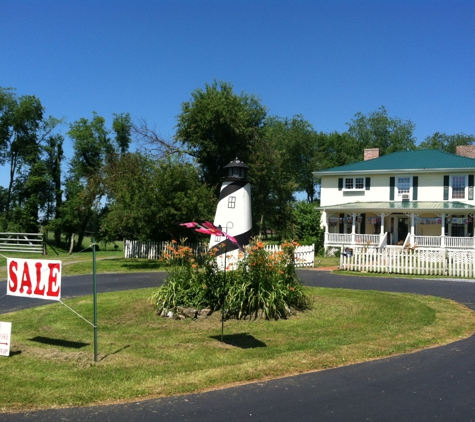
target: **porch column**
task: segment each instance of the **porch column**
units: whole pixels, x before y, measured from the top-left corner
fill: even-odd
[[[356,225],[356,213],[353,213],[352,216],[352,233],[351,231],[352,244],[355,244]]]
[[[326,250],[329,240],[329,220],[330,216],[329,213],[325,212],[325,223],[324,242],[324,246],[325,250]]]
[[[444,214],[442,214],[441,219],[442,217],[441,224],[441,248],[445,248],[445,231],[446,215]]]
[[[382,242],[384,235],[385,231],[384,226],[384,222],[385,216],[388,214],[382,213],[380,215],[381,222],[380,229],[380,243]]]
[[[415,217],[416,217],[414,213],[411,213],[411,238],[410,244],[414,246],[415,242],[414,240],[415,228]]]

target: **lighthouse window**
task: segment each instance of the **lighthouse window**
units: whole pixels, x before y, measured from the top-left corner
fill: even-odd
[[[228,199],[228,208],[235,208],[236,198],[237,197],[231,196]]]

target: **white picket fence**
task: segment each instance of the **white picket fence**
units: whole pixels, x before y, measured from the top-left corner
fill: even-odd
[[[352,247],[352,254],[342,254],[340,258],[340,269],[360,272],[391,273],[413,275],[428,275],[462,277],[470,278],[475,276],[475,250],[448,249],[412,249],[393,247],[388,247],[383,250],[377,248],[357,247]]]
[[[124,258],[132,258],[159,259],[164,253],[171,252],[170,247],[173,245],[169,242],[157,242],[147,241],[125,240],[124,243]],[[300,246],[296,247],[294,255],[295,263],[296,267],[314,267],[314,260],[315,248],[313,244],[308,246]],[[190,243],[186,242],[184,246],[190,247],[197,256],[207,251],[208,247],[208,243]],[[281,250],[281,245],[266,245],[265,248],[268,252],[276,252]]]
[[[312,245],[302,246],[296,246],[294,253],[294,257],[295,267],[314,267],[315,250],[315,246],[313,243]],[[278,252],[282,250],[281,245],[266,245],[264,249],[269,252],[272,253]]]
[[[153,260],[159,259],[161,257],[166,253],[172,253],[173,244],[169,242],[140,241],[136,240],[124,240],[124,258],[143,258]],[[186,242],[183,246],[190,247],[196,256],[207,251],[208,249],[208,244],[203,242],[191,243],[193,242]]]

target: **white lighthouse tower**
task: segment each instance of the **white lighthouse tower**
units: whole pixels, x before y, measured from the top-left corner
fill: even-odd
[[[227,173],[223,180],[220,192],[219,202],[217,207],[214,221],[214,225],[219,228],[224,232],[236,239],[240,246],[248,245],[252,232],[251,195],[251,187],[247,177],[247,166],[237,158],[224,167]],[[217,257],[220,268],[225,269],[233,269],[239,258],[240,251],[236,245],[228,239],[223,236],[220,237],[212,235],[210,241],[210,248],[218,248]]]

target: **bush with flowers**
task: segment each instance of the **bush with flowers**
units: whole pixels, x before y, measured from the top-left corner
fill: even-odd
[[[241,257],[236,268],[231,271],[224,271],[217,268],[216,249],[212,249],[202,256],[196,257],[190,248],[173,243],[161,258],[170,268],[169,275],[162,286],[152,297],[152,301],[156,308],[158,314],[165,314],[170,311],[174,312],[178,306],[200,309],[209,308],[214,311],[222,310],[228,318],[242,319],[263,317],[267,319],[287,318],[295,310],[304,310],[311,305],[296,274],[294,263],[294,249],[298,245],[294,242],[283,243],[281,251],[270,253],[265,250],[263,242],[256,240],[245,248],[245,252]]]

